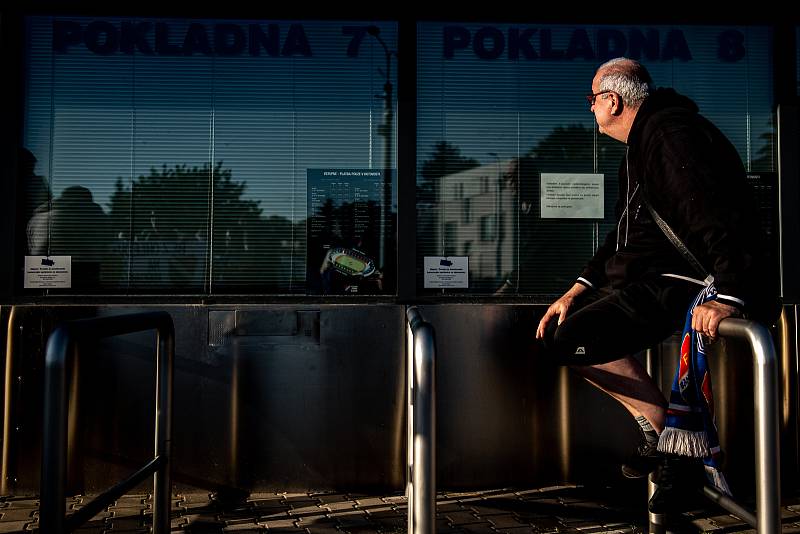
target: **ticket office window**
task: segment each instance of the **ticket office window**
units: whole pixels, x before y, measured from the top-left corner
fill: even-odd
[[[615,228],[614,207],[617,191],[617,174],[624,146],[599,132],[585,98],[597,67],[608,59],[624,55],[644,62],[658,86],[672,87],[696,101],[702,112],[732,140],[750,173],[775,172],[773,139],[771,29],[763,27],[697,26],[587,26],[424,22],[417,25],[418,86],[417,91],[417,289],[420,294],[465,295],[534,295],[547,300],[567,289],[608,232]],[[468,268],[468,276],[437,277],[438,260]],[[471,217],[463,216],[468,203]]]
[[[96,293],[105,294],[394,294],[396,250],[396,120],[396,22],[222,20],[31,16],[26,18],[25,53],[25,108],[21,174],[26,252],[24,291],[30,294]],[[42,262],[69,266],[48,284],[41,274]]]

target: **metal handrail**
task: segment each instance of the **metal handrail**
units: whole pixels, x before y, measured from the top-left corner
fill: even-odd
[[[756,524],[757,532],[765,534],[778,534],[781,530],[780,501],[780,455],[779,444],[778,363],[772,338],[767,328],[757,322],[729,317],[720,322],[719,331],[721,336],[746,340],[752,349],[754,360],[755,446],[756,466]],[[727,502],[723,499],[715,501],[722,507],[735,513],[734,506],[726,506]]]
[[[778,363],[772,338],[767,328],[757,322],[734,318],[728,318],[721,321],[718,330],[721,337],[743,339],[749,343],[754,357],[755,444],[756,466],[756,514],[752,513],[728,496],[711,486],[705,486],[701,491],[703,495],[755,528],[762,534],[777,534],[781,531],[780,514],[780,474],[778,380]],[[665,527],[663,515],[650,513],[650,534],[663,533]],[[648,351],[648,372],[652,367],[652,352]],[[651,496],[654,489],[651,477],[648,491]]]
[[[59,325],[48,338],[45,362],[44,393],[44,421],[40,513],[40,531],[48,533],[66,533],[77,528],[150,475],[154,475],[153,502],[154,500],[153,531],[158,534],[167,534],[170,529],[170,510],[171,498],[170,477],[172,393],[174,352],[174,324],[168,312],[147,312],[69,321]],[[66,385],[66,375],[79,345],[83,342],[153,329],[157,331],[156,354],[155,457],[131,476],[98,496],[72,515],[66,518],[65,502],[68,399]]]
[[[2,443],[2,466],[0,470],[0,496],[10,493],[9,483],[12,479],[11,466],[12,450],[16,448],[17,439],[12,438],[12,433],[16,418],[14,412],[15,404],[13,379],[15,361],[14,357],[16,332],[20,315],[16,306],[11,306],[7,327],[5,373],[4,378],[4,409]]]
[[[435,457],[436,435],[436,416],[435,365],[436,355],[435,332],[432,326],[426,322],[416,306],[412,306],[407,309],[408,348],[407,353],[408,383],[407,429],[408,445],[407,473],[408,517],[408,534],[433,534],[435,530],[436,488],[436,461]]]
[[[661,371],[655,357],[653,347],[651,347],[646,350],[645,356],[646,372],[656,384],[661,384]],[[666,530],[666,514],[660,513],[653,513],[648,510],[648,534],[665,534]],[[654,471],[647,476],[647,498],[649,503],[656,490],[657,486],[655,482],[656,478]]]

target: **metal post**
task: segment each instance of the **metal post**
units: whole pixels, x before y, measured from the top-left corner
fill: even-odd
[[[666,515],[653,513],[648,511],[648,530],[649,534],[664,534],[666,531]],[[660,388],[660,369],[655,357],[653,347],[646,349],[646,370],[648,374]],[[648,502],[655,492],[657,486],[655,482],[655,473],[649,473],[648,476],[647,492]]]
[[[407,326],[407,343],[406,352],[407,388],[406,423],[407,437],[406,474],[407,519],[408,531],[411,534],[414,521],[414,508],[413,504],[415,497],[413,479],[414,451],[414,367],[414,337],[411,325],[411,312],[409,308],[407,312],[408,319]]]
[[[411,334],[410,350],[408,355],[409,377],[409,433],[408,530],[409,534],[431,534],[435,532],[436,486],[435,437],[435,352],[435,337],[433,327],[424,320],[416,307],[410,307],[407,312],[408,323]]]
[[[171,473],[169,468],[171,456],[172,414],[172,400],[174,345],[174,336],[169,334],[164,336],[159,329],[157,336],[157,355],[156,398],[155,419],[156,423],[155,434],[155,458],[166,458],[166,468],[158,470],[154,475],[154,490],[153,497],[154,503],[153,528],[155,533],[168,533],[171,529],[170,517],[171,503]]]
[[[67,430],[66,356],[72,348],[69,334],[64,327],[58,327],[48,338],[45,362],[44,393],[44,425],[42,442],[43,458],[41,479],[42,477],[40,504],[40,532],[60,533],[64,532],[65,506],[65,493]]]
[[[758,323],[741,319],[728,318],[722,321],[719,326],[720,335],[727,337],[737,337],[749,341],[754,357],[754,381],[755,421],[756,441],[755,445],[756,463],[756,471],[757,531],[763,534],[777,534],[781,531],[780,516],[780,496],[778,391],[779,386],[776,354],[770,333],[764,326]]]
[[[386,65],[386,70],[382,73],[385,77],[384,94],[376,96],[384,100],[384,109],[383,122],[378,129],[378,133],[385,138],[384,149],[384,176],[381,217],[379,255],[379,268],[384,269],[388,245],[386,232],[391,212],[392,169],[393,143],[393,88],[391,76],[391,56],[397,54],[390,49],[380,35],[380,28],[371,24],[366,29],[367,33],[375,38],[384,50]]]
[[[14,409],[16,404],[14,381],[16,338],[17,322],[20,315],[16,306],[11,306],[10,314],[8,319],[5,370],[4,389],[4,407],[2,449],[2,470],[0,474],[0,495],[6,495],[11,493],[16,484],[15,470],[12,470],[12,462],[16,462],[12,447],[16,447],[19,440],[19,435],[12,435],[18,422]]]
[[[716,487],[706,486],[702,490],[702,494],[713,502],[724,508],[751,526],[757,528],[757,520],[755,515],[740,505],[727,495],[721,492]]]
[[[756,528],[760,534],[777,534],[781,531],[780,514],[780,501],[779,398],[778,363],[771,335],[764,326],[754,321],[732,318],[721,320],[718,333],[723,337],[744,339],[749,343],[754,359],[755,450],[756,456],[756,488],[757,508],[755,517],[732,499],[712,487],[702,488],[703,495]],[[664,516],[650,513],[650,534],[664,533]],[[652,375],[655,368],[652,351],[647,351],[647,371]],[[648,482],[648,497],[652,496],[655,488],[651,477]]]
[[[174,351],[174,327],[170,315],[165,312],[151,312],[76,320],[58,326],[48,339],[45,360],[44,395],[44,417],[40,511],[40,532],[60,534],[74,530],[150,475],[154,474],[154,500],[153,531],[157,534],[167,534],[170,529],[171,484],[170,475],[172,390]],[[136,473],[97,497],[69,517],[65,517],[65,498],[67,431],[67,412],[69,401],[66,385],[67,371],[75,357],[74,353],[80,342],[152,329],[157,329],[156,370],[156,395],[155,430],[156,456]]]

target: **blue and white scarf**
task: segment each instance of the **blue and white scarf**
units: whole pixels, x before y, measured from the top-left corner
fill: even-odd
[[[701,290],[688,310],[682,336],[678,368],[672,385],[665,427],[660,437],[657,449],[662,452],[703,459],[707,477],[711,483],[724,493],[730,495],[730,490],[719,465],[721,453],[715,420],[714,405],[710,370],[706,354],[704,338],[691,328],[694,307],[717,298],[717,291],[712,283]]]

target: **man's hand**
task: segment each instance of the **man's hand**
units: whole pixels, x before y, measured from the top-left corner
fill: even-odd
[[[699,333],[703,334],[711,341],[717,340],[718,332],[718,327],[720,322],[725,318],[739,315],[739,310],[735,307],[712,300],[696,307],[693,312],[692,323],[692,328]]]
[[[536,339],[543,339],[546,326],[553,317],[558,316],[558,324],[560,325],[566,317],[568,312],[574,301],[575,297],[587,290],[586,286],[577,283],[561,297],[553,303],[550,306],[540,321],[536,333]]]

